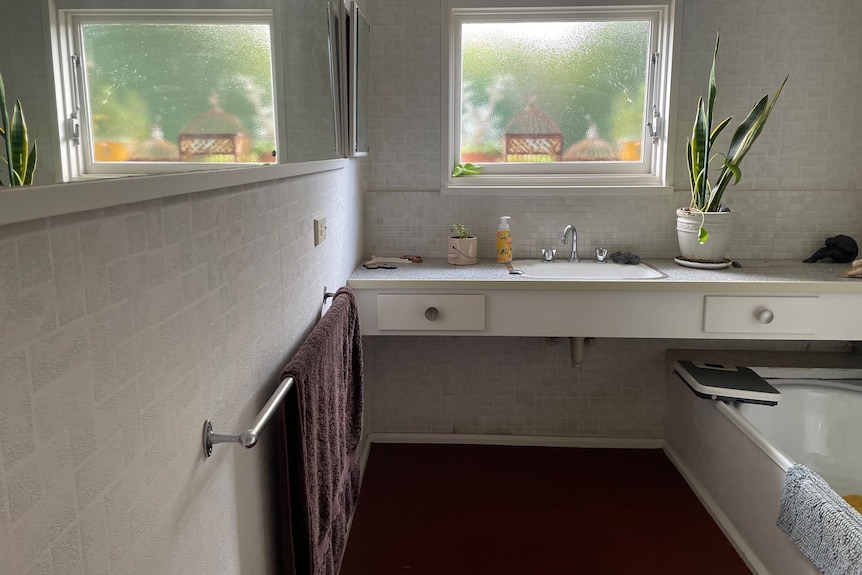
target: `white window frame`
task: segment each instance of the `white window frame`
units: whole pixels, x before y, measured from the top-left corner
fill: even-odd
[[[277,157],[282,154],[282,131],[278,116],[279,87],[277,54],[273,9],[214,9],[208,10],[186,9],[92,9],[68,8],[58,10],[56,23],[57,37],[57,50],[60,64],[55,67],[59,123],[58,129],[61,136],[61,170],[64,181],[120,177],[124,176],[165,174],[242,168],[252,167],[259,164],[242,162],[95,162],[91,154],[93,150],[89,124],[88,95],[80,73],[73,69],[72,56],[83,54],[82,24],[101,23],[230,24],[257,24],[268,25],[270,30],[273,104]],[[76,143],[72,137],[74,121],[79,123],[80,140]]]
[[[538,195],[588,196],[665,195],[672,193],[674,116],[672,102],[678,67],[674,47],[680,46],[681,0],[591,0],[542,0],[542,7],[525,7],[523,0],[444,0],[441,31],[443,65],[441,146],[442,160],[442,194],[533,196]],[[656,127],[653,110],[660,116],[660,131],[654,145],[648,127],[644,126],[644,147],[643,162],[614,162],[614,171],[609,173],[606,164],[554,162],[526,166],[522,164],[485,164],[480,175],[453,177],[451,171],[460,158],[461,73],[460,32],[462,23],[499,21],[601,19],[607,17],[649,19],[653,24],[651,53],[658,53],[655,71],[649,75],[646,90],[647,110],[645,121]]]

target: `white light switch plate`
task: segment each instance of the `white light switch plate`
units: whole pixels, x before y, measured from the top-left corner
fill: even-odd
[[[316,246],[322,243],[326,239],[327,233],[326,222],[325,217],[321,216],[314,219],[314,245]]]

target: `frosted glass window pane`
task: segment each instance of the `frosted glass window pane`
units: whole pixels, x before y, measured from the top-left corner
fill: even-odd
[[[460,157],[462,162],[641,162],[645,120],[645,89],[649,67],[650,22],[645,20],[614,21],[511,22],[463,23],[461,29],[461,98]]]
[[[95,162],[274,162],[276,146],[271,55],[271,34],[269,24],[100,24],[82,25],[84,45],[83,66],[87,91],[92,152]]]

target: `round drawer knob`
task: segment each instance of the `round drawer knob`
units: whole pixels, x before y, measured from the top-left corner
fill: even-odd
[[[427,320],[432,321],[436,321],[439,316],[439,310],[435,307],[430,307],[426,309],[424,314]]]
[[[774,318],[774,314],[771,310],[767,309],[761,309],[757,314],[757,318],[760,323],[764,324],[768,324],[772,322]]]

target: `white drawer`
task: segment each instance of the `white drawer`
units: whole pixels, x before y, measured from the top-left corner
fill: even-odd
[[[485,329],[485,296],[481,294],[457,295],[424,294],[416,295],[393,295],[387,294],[377,296],[378,330],[388,330],[479,331]]]
[[[762,297],[750,296],[705,296],[704,321],[704,333],[777,334],[815,334],[820,327],[822,315],[822,302],[818,296],[789,296],[785,297],[767,296]]]

